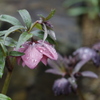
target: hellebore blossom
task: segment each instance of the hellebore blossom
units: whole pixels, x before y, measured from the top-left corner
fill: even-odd
[[[49,58],[53,60],[57,60],[58,57],[56,52],[54,48],[51,46],[53,45],[51,45],[47,42],[43,42],[42,40],[35,42],[27,42],[23,44],[21,48],[18,49],[19,52],[22,52],[26,54],[22,56],[17,58],[19,64],[22,59],[22,64],[23,66],[27,65],[29,68],[33,69],[37,66],[40,61],[46,65],[47,63],[47,59]]]
[[[82,47],[78,49],[72,54],[77,57],[75,58],[79,60],[80,60],[79,63],[78,62],[73,73],[75,73],[80,70],[80,68],[90,60],[93,60],[91,59],[97,55],[96,51],[90,48],[86,47]]]
[[[100,43],[97,43],[93,45],[92,48],[86,47],[82,47],[76,50],[73,54],[76,58],[77,59],[81,61],[75,66],[77,66],[75,70],[75,72],[79,70],[81,66],[82,66],[88,62],[88,61],[92,60],[93,62],[97,67],[100,66],[100,53],[99,55],[100,49]]]
[[[54,90],[55,95],[66,94],[68,94],[72,92],[75,92],[78,86],[77,84],[77,80],[82,76],[94,78],[98,78],[98,76],[94,73],[90,71],[85,71],[81,72],[79,71],[83,66],[84,65],[80,64],[80,60],[76,57],[78,56],[76,56],[62,57],[59,53],[58,55],[58,59],[56,61],[50,60],[48,60],[48,64],[51,68],[46,70],[46,72],[58,75],[61,75],[62,77],[62,78],[55,80],[53,87],[53,92]],[[80,56],[85,59],[86,56],[85,57],[83,53],[83,56]],[[79,62],[80,66],[81,67],[77,66]],[[92,55],[91,53],[89,54],[88,52],[87,54]],[[86,54],[86,50],[85,53]]]

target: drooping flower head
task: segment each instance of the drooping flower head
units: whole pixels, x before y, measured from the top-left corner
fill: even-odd
[[[62,94],[66,95],[72,92],[73,90],[72,86],[69,81],[65,78],[63,78],[55,80],[53,87],[53,90],[55,95],[60,95]]]
[[[48,57],[49,58],[55,60],[57,60],[58,57],[56,52],[52,45],[51,45],[47,42],[43,42],[42,40],[35,42],[28,42],[27,44],[27,42],[23,44],[21,48],[18,49],[19,52],[22,52],[26,54],[17,59],[20,60],[18,61],[22,60],[22,64],[23,66],[26,65],[30,68],[33,69],[37,66],[40,61],[42,61],[46,66],[47,62]]]

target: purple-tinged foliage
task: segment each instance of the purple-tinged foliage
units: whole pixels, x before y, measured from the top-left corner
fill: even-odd
[[[73,70],[73,74],[79,71],[83,65],[87,63],[88,61],[93,60],[91,59],[97,55],[96,51],[90,48],[86,47],[83,47],[78,49],[73,53],[74,57],[75,55],[77,59],[80,60],[75,67],[74,72]]]
[[[87,48],[82,48],[78,49],[78,50],[74,52],[74,56],[64,57],[62,57],[59,53],[58,55],[58,59],[56,61],[48,60],[48,64],[51,68],[46,70],[46,72],[54,74],[61,75],[63,78],[56,80],[55,81],[53,86],[53,90],[56,96],[57,95],[64,94],[68,94],[72,92],[75,92],[78,86],[77,84],[77,80],[83,76],[83,77],[98,78],[98,77],[95,73],[90,71],[86,71],[80,72],[80,70],[86,62],[87,62],[92,59],[92,58],[96,53],[93,49]]]
[[[99,77],[94,73],[90,71],[84,71],[80,73],[82,74],[81,75],[86,77],[97,78]]]
[[[52,68],[46,70],[46,72],[59,75],[64,76],[68,73],[66,73],[66,68],[62,65],[64,65],[64,61],[63,57],[59,54],[58,55],[58,59],[54,61],[49,59],[48,61],[48,65]]]
[[[53,25],[48,21],[44,21],[46,22],[42,22],[49,28],[53,28]]]

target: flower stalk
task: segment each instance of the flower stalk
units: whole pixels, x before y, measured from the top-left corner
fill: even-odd
[[[31,27],[28,31],[29,32],[33,29],[38,22],[39,21],[37,21],[33,23]]]
[[[2,91],[1,93],[4,94],[6,94],[8,89],[11,77],[12,73],[13,72],[8,72],[3,86]]]
[[[79,98],[79,100],[85,100],[85,99],[80,89],[78,87],[76,91],[76,92]]]
[[[6,57],[6,65],[8,70],[5,81],[4,80],[4,84],[1,92],[2,94],[6,94],[7,93],[10,82],[13,70],[13,63],[12,65],[13,61],[12,64],[10,60],[9,57]]]

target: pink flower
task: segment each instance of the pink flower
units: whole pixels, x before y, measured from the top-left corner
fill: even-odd
[[[48,42],[44,42],[42,40],[38,41],[36,42],[38,43],[33,42],[33,43],[31,42],[27,42],[22,45],[24,47],[20,48],[19,49],[19,50],[17,51],[22,52],[26,54],[24,55],[19,58],[18,57],[18,62],[19,64],[20,60],[22,60],[22,64],[23,66],[26,65],[30,68],[32,69],[36,67],[40,61],[46,65],[47,63],[47,59],[49,58],[53,60],[57,60],[58,56],[55,50],[52,46],[52,44],[51,46]]]

